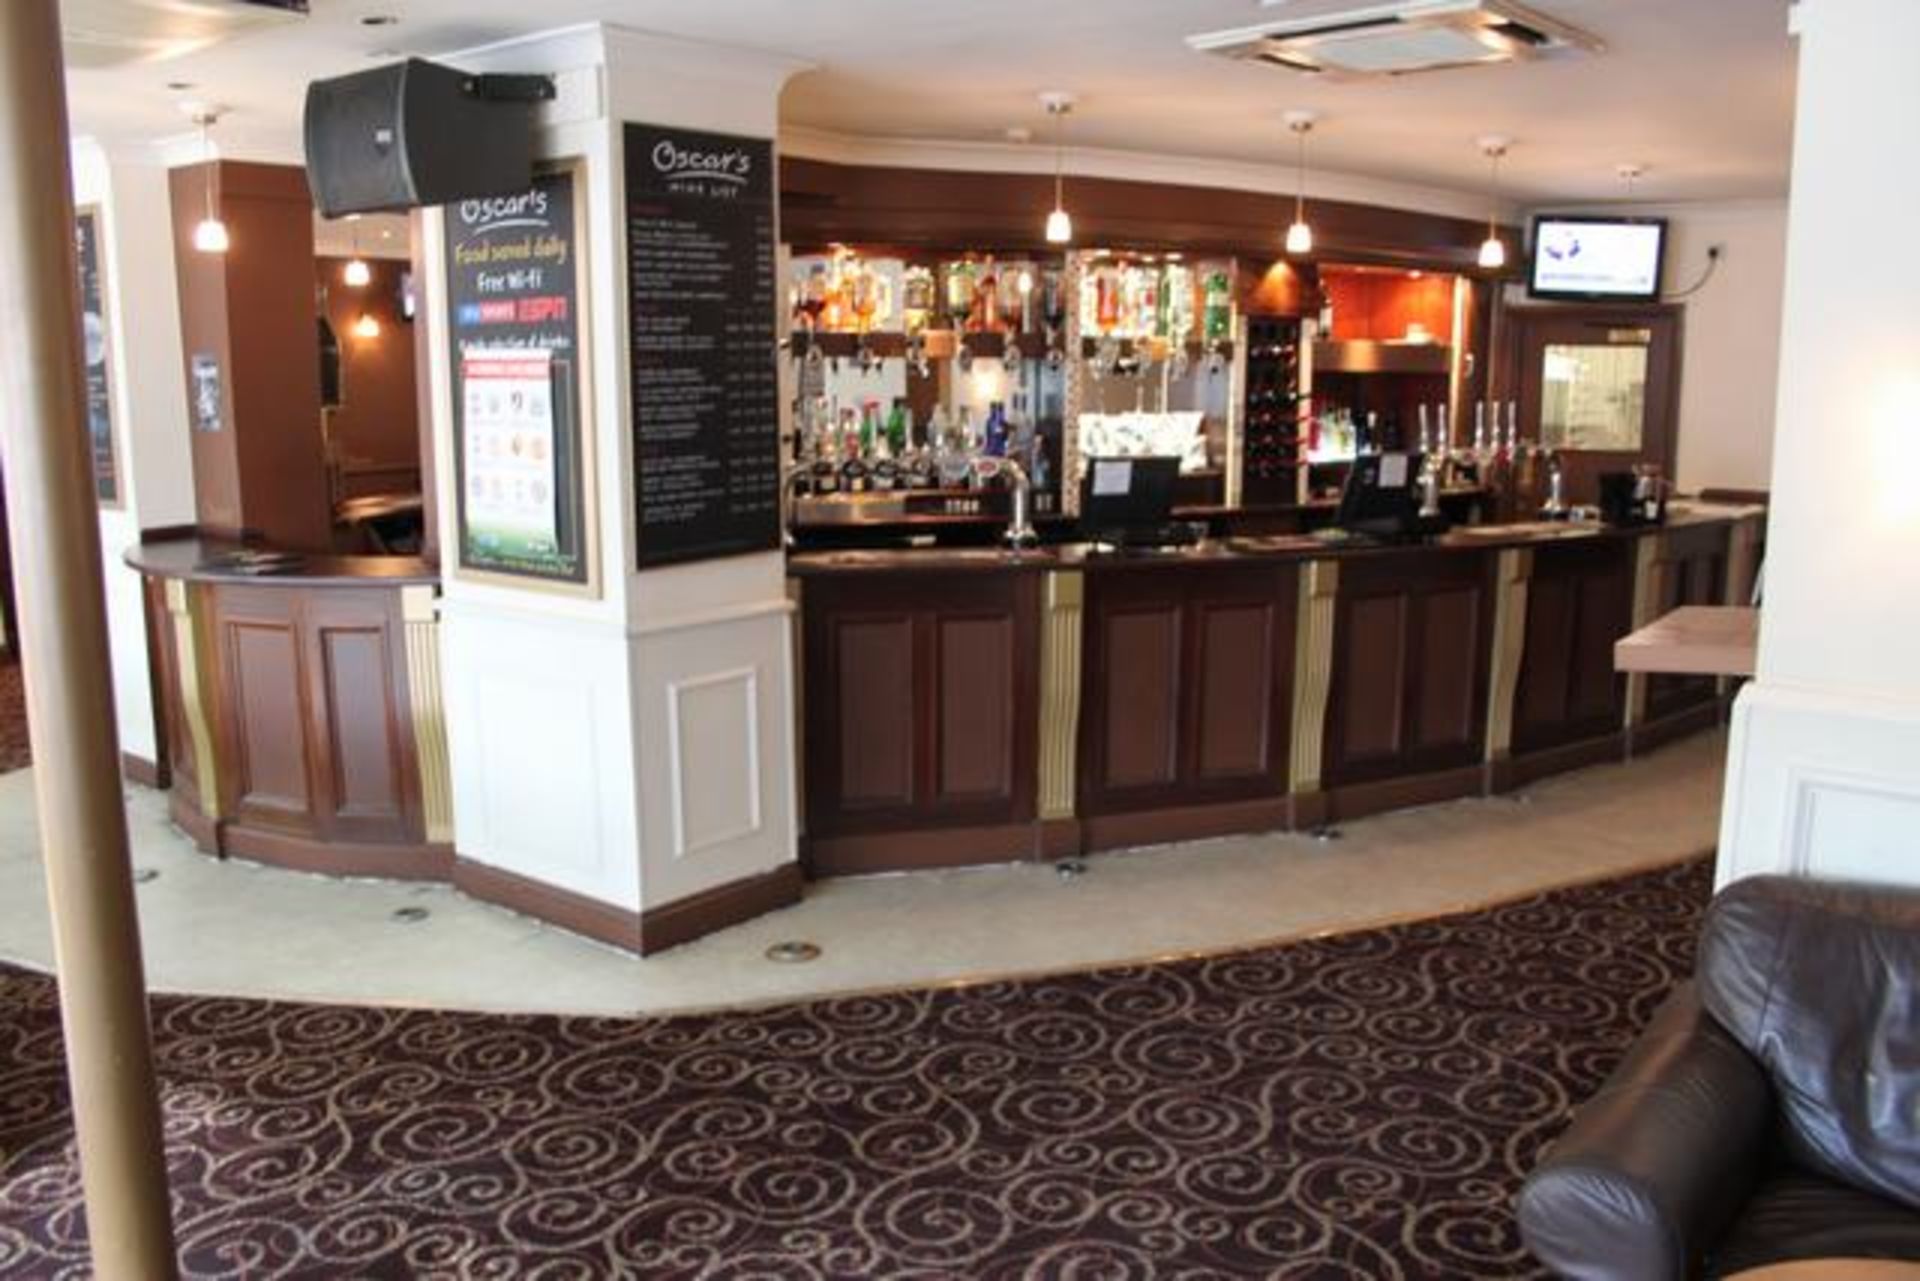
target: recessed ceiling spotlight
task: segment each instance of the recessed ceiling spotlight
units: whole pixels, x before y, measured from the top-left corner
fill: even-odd
[[[167,81],[165,87],[171,92],[185,92],[190,91],[198,87],[195,82],[181,80]]]
[[[399,19],[396,15],[388,14],[370,14],[363,16],[359,19],[360,25],[368,27],[380,27],[398,24]]]
[[[1016,144],[1025,144],[1031,142],[1033,135],[1031,129],[1023,126],[1012,126],[1004,129],[1004,136],[1008,142]]]

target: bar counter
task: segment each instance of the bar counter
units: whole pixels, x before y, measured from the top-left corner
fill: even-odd
[[[1628,755],[1717,721],[1729,691],[1713,678],[1616,675],[1613,642],[1678,605],[1744,603],[1751,590],[1764,510],[1676,504],[1666,525],[1637,529],[1541,524],[1465,527],[1421,545],[1340,545],[1294,534],[1214,539],[1189,549],[1111,554],[1071,545],[1015,553],[991,548],[823,551],[790,557],[801,614],[806,869],[817,876],[1025,859],[1265,830],[1310,828],[1388,809],[1506,791],[1553,772]]]
[[[144,543],[127,553],[126,562],[144,576],[160,750],[151,781],[171,788],[171,817],[204,851],[330,874],[443,879],[453,870],[451,807],[436,634],[438,570],[418,558],[306,556],[263,569],[245,558],[259,553],[238,543],[189,538]]]

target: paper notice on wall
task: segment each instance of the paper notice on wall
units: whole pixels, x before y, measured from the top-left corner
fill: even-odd
[[[555,435],[551,353],[545,349],[503,349],[466,350],[461,362],[465,453],[463,471],[466,523],[471,536],[535,552],[553,549],[557,539]]]
[[[1382,488],[1403,488],[1408,484],[1409,464],[1408,456],[1403,453],[1386,453],[1381,456],[1379,484]]]

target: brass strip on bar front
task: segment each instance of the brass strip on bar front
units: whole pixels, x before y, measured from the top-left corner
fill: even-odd
[[[1073,818],[1076,808],[1076,761],[1081,694],[1084,576],[1077,572],[1053,571],[1046,576],[1044,592],[1040,719],[1039,788],[1039,818],[1044,821]]]
[[[1641,536],[1636,549],[1631,630],[1637,631],[1654,621],[1658,611],[1667,556],[1667,535],[1655,531]],[[1648,694],[1647,677],[1645,673],[1630,673],[1627,682],[1625,726],[1630,729],[1643,723],[1646,716]]]
[[[202,654],[211,652],[211,647],[200,644],[205,623],[201,593],[187,581],[169,578],[165,582],[165,598],[174,636],[182,714],[194,754],[193,771],[201,814],[210,821],[219,819],[221,784],[208,698],[211,685],[202,668]]]
[[[1490,763],[1507,759],[1511,753],[1516,697],[1524,653],[1533,551],[1526,548],[1510,548],[1501,552],[1498,559],[1491,665],[1488,700],[1485,760]]]
[[[1296,793],[1310,793],[1320,789],[1326,717],[1330,697],[1339,566],[1337,561],[1321,560],[1308,563],[1300,573],[1295,660],[1294,701],[1290,759],[1289,789]]]
[[[439,635],[437,588],[422,583],[401,588],[410,705],[422,796],[425,838],[431,844],[451,844],[455,836]]]

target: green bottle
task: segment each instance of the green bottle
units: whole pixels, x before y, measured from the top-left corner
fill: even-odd
[[[905,399],[895,398],[885,426],[885,433],[894,456],[899,457],[903,456],[908,446],[909,420]]]

